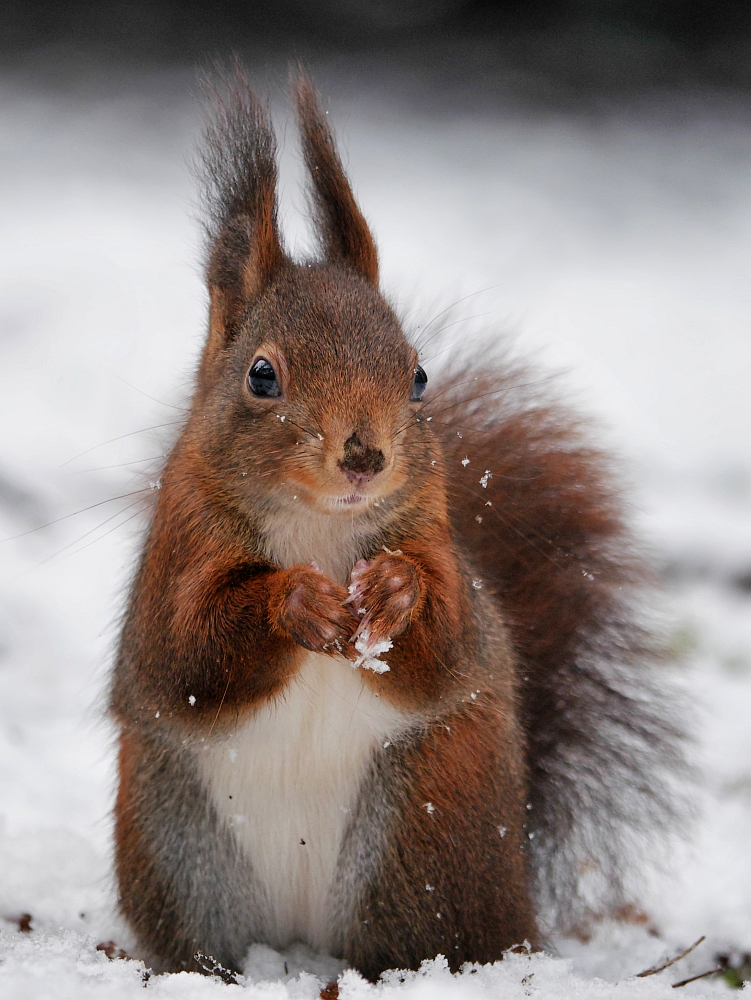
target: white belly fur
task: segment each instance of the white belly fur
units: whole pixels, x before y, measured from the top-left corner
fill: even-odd
[[[230,827],[251,864],[255,879],[267,900],[263,923],[269,944],[280,948],[298,939],[323,952],[330,947],[330,897],[341,841],[365,771],[376,747],[405,728],[406,717],[363,686],[361,672],[343,660],[310,652],[282,696],[240,724],[234,732],[214,738],[199,753],[200,766],[216,809]]]

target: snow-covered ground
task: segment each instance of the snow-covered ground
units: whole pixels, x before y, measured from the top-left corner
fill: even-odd
[[[471,350],[471,333],[489,323],[514,335],[522,351],[564,374],[570,393],[620,453],[633,484],[634,518],[666,578],[665,614],[696,715],[705,778],[696,796],[702,812],[690,853],[654,884],[646,924],[602,926],[591,942],[559,941],[557,955],[514,955],[502,963],[452,977],[438,960],[417,974],[371,986],[347,972],[340,996],[540,997],[668,997],[672,983],[710,968],[720,952],[737,962],[751,947],[751,425],[751,119],[728,100],[678,98],[590,117],[515,112],[466,114],[393,105],[376,89],[332,78],[332,108],[358,194],[380,242],[385,286],[409,314],[430,316],[465,295],[463,316],[482,316],[456,328],[461,350]],[[32,917],[32,933],[0,919],[0,998],[142,996],[142,966],[109,959],[95,945],[109,939],[127,947],[127,934],[114,913],[109,848],[113,771],[112,736],[101,707],[117,620],[156,470],[181,412],[203,331],[205,305],[187,160],[198,127],[190,71],[124,73],[113,69],[80,77],[62,75],[47,85],[9,73],[0,79],[0,428],[0,539],[0,586],[0,918]],[[246,990],[268,997],[313,997],[341,965],[295,947],[283,956],[257,946],[248,958]],[[283,215],[294,246],[305,246],[293,131],[284,132]],[[240,989],[193,974],[150,979],[155,996],[195,997]],[[647,979],[628,978],[691,944],[703,933],[708,939],[680,964]],[[730,988],[716,977],[684,987],[693,996],[715,996]]]

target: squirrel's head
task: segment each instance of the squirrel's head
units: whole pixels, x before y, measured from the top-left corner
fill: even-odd
[[[313,262],[295,263],[284,252],[277,223],[275,142],[268,115],[238,71],[215,97],[215,115],[207,130],[204,158],[210,224],[207,274],[210,297],[210,327],[187,437],[234,495],[277,510],[306,503],[321,512],[354,516],[391,504],[429,478],[435,452],[429,429],[419,415],[427,378],[393,311],[378,290],[378,259],[374,242],[344,173],[328,124],[309,82],[301,77],[294,90],[321,254]]]

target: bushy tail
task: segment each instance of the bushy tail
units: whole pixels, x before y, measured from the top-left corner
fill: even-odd
[[[643,843],[644,830],[674,832],[682,820],[676,777],[685,772],[682,732],[657,644],[645,626],[638,602],[650,580],[626,527],[623,507],[606,457],[586,443],[586,428],[562,406],[547,401],[544,381],[521,369],[499,366],[499,370],[456,371],[433,395],[426,414],[443,437],[454,526],[485,584],[501,601],[521,663],[520,692],[527,736],[531,791],[528,827],[545,930],[582,931],[593,914],[615,913],[633,901],[626,887],[637,841]]]

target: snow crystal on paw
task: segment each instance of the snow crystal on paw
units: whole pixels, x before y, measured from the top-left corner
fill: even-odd
[[[353,664],[353,668],[359,668],[368,669],[380,674],[387,672],[391,669],[388,664],[380,660],[379,656],[392,648],[394,643],[388,638],[371,642],[370,631],[366,628],[361,631],[355,642],[355,647],[360,655]]]

